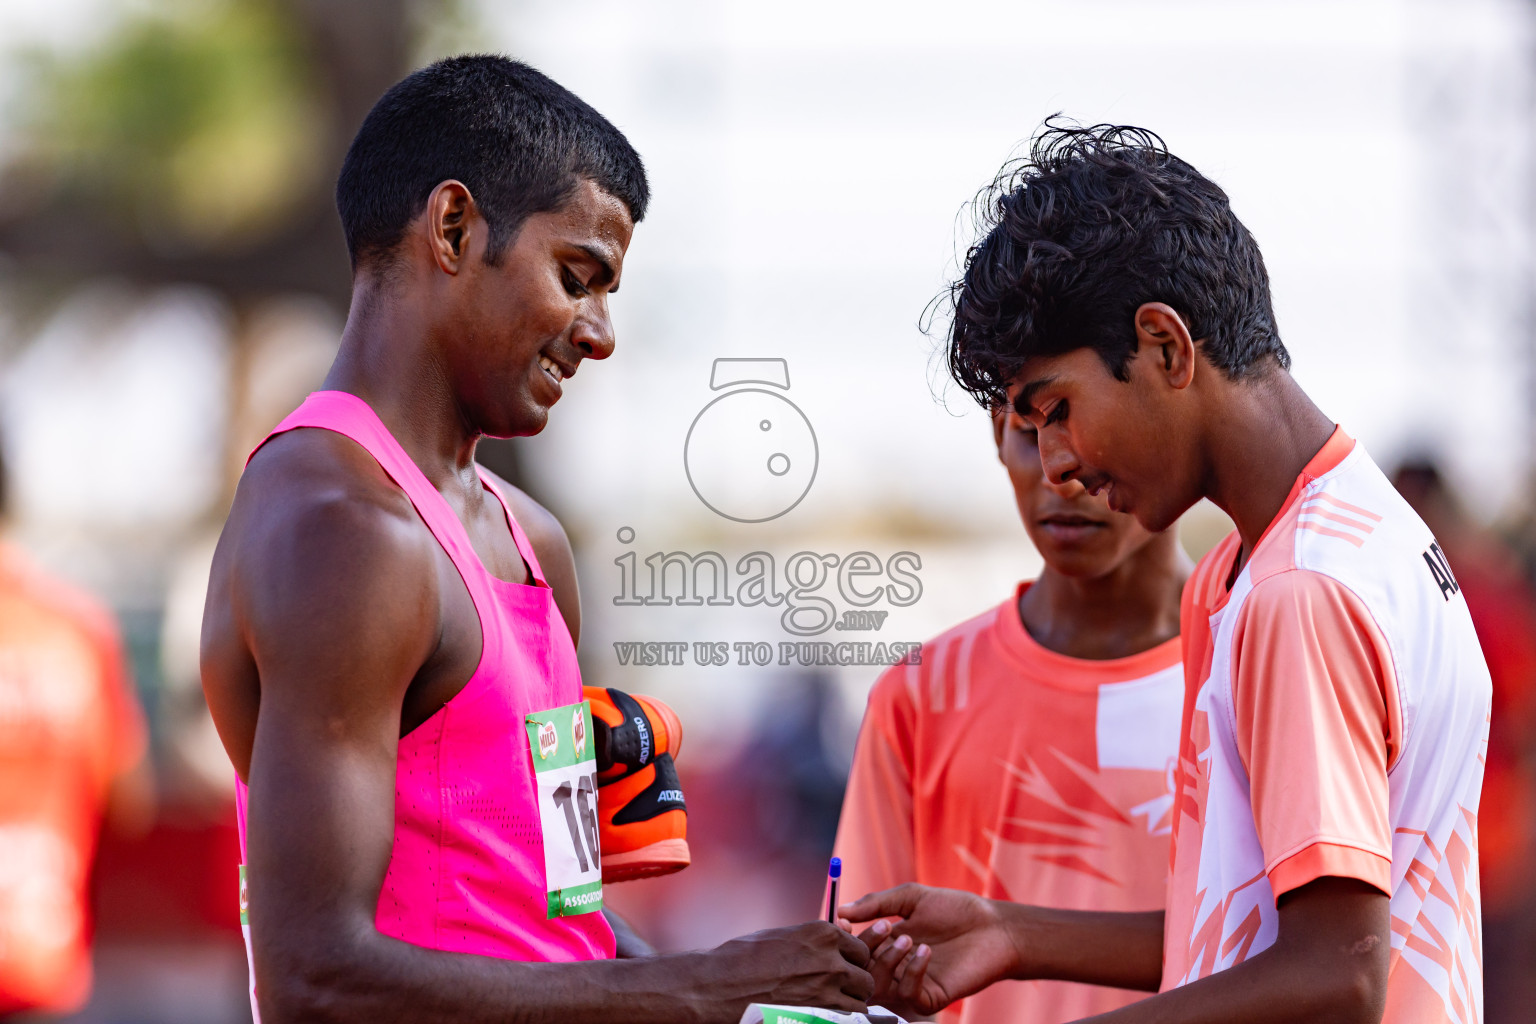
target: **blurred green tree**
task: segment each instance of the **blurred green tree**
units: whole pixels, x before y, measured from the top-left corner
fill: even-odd
[[[107,274],[143,284],[192,283],[212,287],[240,308],[247,300],[294,291],[320,295],[344,312],[351,278],[329,191],[345,148],[373,101],[411,66],[414,42],[425,35],[441,46],[456,42],[467,19],[453,0],[158,0],[126,20],[101,47],[70,57],[34,55],[30,62],[21,144],[0,185],[0,248],[24,275],[66,283]]]
[[[34,188],[54,191],[64,201],[91,203],[144,229],[147,239],[163,248],[184,243],[211,250],[259,237],[292,214],[320,176],[322,115],[294,21],[272,3],[245,1],[219,4],[175,4],[133,21],[102,51],[77,60],[41,54],[33,58],[35,100],[24,127],[23,171],[30,171]]]

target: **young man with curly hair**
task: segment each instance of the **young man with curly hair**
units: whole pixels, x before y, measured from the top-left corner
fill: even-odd
[[[1011,408],[1038,430],[1043,471],[1053,483],[1075,482],[1157,531],[1205,497],[1230,514],[1237,530],[1203,559],[1183,591],[1181,630],[1186,678],[1171,868],[1165,911],[1131,914],[1052,910],[910,885],[864,898],[844,911],[852,922],[898,917],[866,929],[877,981],[910,1008],[929,1012],[1002,978],[1056,978],[1160,991],[1159,995],[1093,1019],[1107,1022],[1478,1021],[1482,1012],[1476,825],[1490,705],[1490,680],[1463,596],[1436,540],[1357,443],[1315,406],[1289,374],[1259,248],[1218,187],[1140,128],[1046,126],[1024,164],[1004,173],[990,199],[991,228],[972,250],[955,293],[948,359],[956,381],[991,406]]]

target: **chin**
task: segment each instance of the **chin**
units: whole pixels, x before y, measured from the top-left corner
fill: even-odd
[[[530,401],[519,407],[495,410],[493,414],[485,418],[485,422],[477,426],[481,433],[488,437],[505,439],[506,438],[536,435],[544,429],[549,420],[549,408]]]
[[[1115,568],[1115,560],[1112,553],[1099,555],[1083,552],[1068,554],[1052,549],[1040,549],[1042,560],[1049,569],[1060,576],[1077,580],[1088,580],[1095,579],[1107,574]]]
[[[1139,507],[1131,510],[1131,514],[1142,527],[1152,533],[1160,533],[1172,527],[1190,506],[1186,505],[1171,512],[1166,508],[1150,507]]]

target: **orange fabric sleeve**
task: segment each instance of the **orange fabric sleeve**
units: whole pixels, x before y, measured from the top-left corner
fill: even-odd
[[[916,879],[912,770],[909,745],[901,742],[903,711],[911,712],[906,682],[907,666],[901,665],[885,672],[872,689],[866,714],[858,736],[853,763],[844,798],[835,847],[836,854],[842,858],[841,900],[845,902]]]
[[[1391,858],[1356,848],[1320,842],[1311,845],[1274,865],[1268,872],[1272,889],[1278,895],[1295,889],[1321,877],[1348,877],[1362,880],[1390,894],[1391,888]]]
[[[1249,775],[1253,815],[1275,896],[1324,876],[1356,877],[1390,894],[1391,827],[1389,822],[1387,772],[1402,740],[1391,651],[1362,601],[1339,582],[1317,573],[1295,570],[1261,580],[1242,605],[1235,629],[1232,673],[1237,748]]]

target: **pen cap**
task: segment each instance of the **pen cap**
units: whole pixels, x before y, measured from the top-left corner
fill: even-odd
[[[829,878],[840,878],[841,870],[841,859],[837,857],[833,857],[830,862],[829,867]]]

